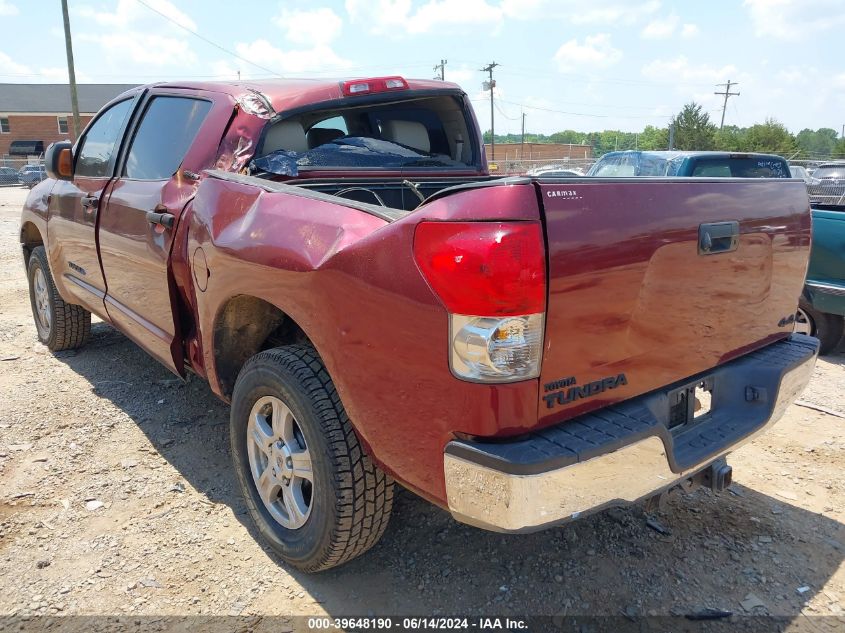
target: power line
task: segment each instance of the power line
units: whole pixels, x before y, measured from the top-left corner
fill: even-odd
[[[499,102],[517,106],[522,108],[541,111],[567,115],[595,118],[612,118],[635,119],[653,119],[658,118],[667,119],[671,118],[671,115],[622,115],[600,114],[575,112],[555,109],[546,107],[538,106],[502,99],[500,97]],[[473,102],[479,102],[483,99],[474,99]]]
[[[142,0],[135,0],[140,4],[150,10],[187,32],[210,45],[240,60],[264,71],[276,77],[283,77],[279,73],[245,58],[207,38],[180,23],[169,16],[154,8]]]
[[[738,96],[741,94],[739,92],[731,93],[730,89],[732,85],[736,86],[739,82],[733,82],[729,79],[726,84],[717,84],[717,87],[725,86],[725,92],[714,92],[715,96],[716,95],[724,96],[724,101],[722,111],[721,121],[719,130],[723,128],[724,123],[725,113],[727,106],[728,98],[731,96]]]

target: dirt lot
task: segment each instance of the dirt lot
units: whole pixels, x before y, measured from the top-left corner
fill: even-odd
[[[282,566],[256,542],[229,465],[227,432],[228,410],[199,379],[181,383],[113,328],[96,322],[90,344],[82,350],[52,355],[36,341],[17,237],[19,210],[27,191],[0,188],[0,562],[0,614],[221,615],[362,614],[685,614],[708,606],[738,613],[777,614],[798,619],[823,614],[841,617],[814,619],[814,630],[835,630],[845,622],[845,353],[821,359],[805,399],[840,415],[794,405],[773,431],[732,455],[736,483],[720,497],[705,491],[674,495],[657,518],[666,534],[647,526],[642,509],[612,510],[559,529],[523,536],[495,535],[457,524],[447,513],[401,491],[387,535],[372,552],[339,569],[311,577]]]

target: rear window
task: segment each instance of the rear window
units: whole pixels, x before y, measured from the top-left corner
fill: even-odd
[[[458,168],[477,167],[478,152],[472,141],[474,137],[461,101],[450,94],[366,105],[351,105],[340,108],[310,111],[293,117],[269,123],[263,134],[260,150],[251,164],[251,172],[295,176],[302,171],[336,168],[351,169]]]
[[[722,158],[711,158],[697,159],[690,176],[697,177],[729,177],[752,178],[791,178],[788,167],[784,161],[775,159],[759,158],[750,157],[746,158],[737,158],[726,157]]]

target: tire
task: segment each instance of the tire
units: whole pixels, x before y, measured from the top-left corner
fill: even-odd
[[[53,352],[78,348],[86,343],[90,336],[91,324],[91,313],[81,306],[67,303],[61,298],[55,286],[49,267],[44,246],[37,246],[31,253],[28,264],[28,277],[31,305],[39,341],[47,346]]]
[[[842,316],[819,312],[803,301],[801,301],[796,316],[796,331],[802,331],[821,340],[819,353],[823,355],[833,352],[838,346],[843,337],[845,330],[845,321]]]
[[[363,451],[332,382],[320,358],[310,346],[292,345],[261,352],[246,362],[237,379],[233,393],[230,423],[230,441],[237,478],[250,515],[264,540],[284,561],[304,571],[317,572],[340,565],[362,554],[378,542],[387,526],[393,504],[393,481],[378,468]],[[303,455],[308,455],[311,479],[309,483]],[[259,491],[259,481],[265,481],[263,496]]]

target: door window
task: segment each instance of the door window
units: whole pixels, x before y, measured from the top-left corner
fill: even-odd
[[[181,164],[211,106],[211,102],[192,98],[160,96],[151,100],[133,140],[126,161],[124,176],[131,179],[148,180],[170,179]]]
[[[95,177],[111,177],[116,146],[127,118],[131,110],[133,99],[127,99],[116,104],[101,114],[87,131],[77,154],[75,172],[77,176]]]

